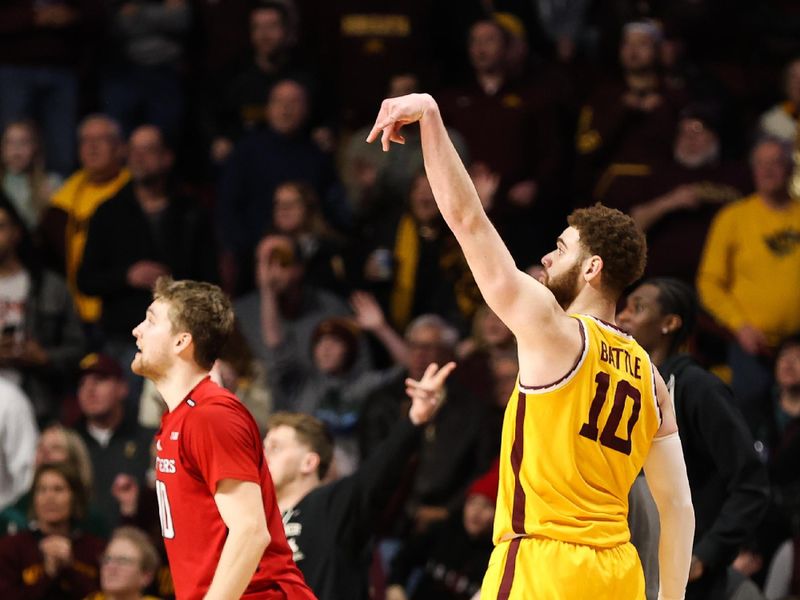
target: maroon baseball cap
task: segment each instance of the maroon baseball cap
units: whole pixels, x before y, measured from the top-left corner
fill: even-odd
[[[80,363],[80,375],[94,374],[103,377],[109,377],[117,379],[123,379],[124,375],[123,371],[118,362],[110,356],[105,354],[91,353],[84,357]]]

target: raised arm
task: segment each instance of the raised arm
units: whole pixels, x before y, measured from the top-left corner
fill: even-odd
[[[384,151],[388,151],[391,142],[404,143],[399,130],[407,124],[419,121],[425,168],[440,212],[458,240],[477,284],[486,302],[517,336],[525,340],[536,339],[547,334],[548,322],[554,323],[564,314],[550,291],[534,279],[517,268],[511,255],[485,213],[473,184],[447,133],[436,102],[428,94],[412,94],[402,97],[385,100],[367,141],[372,142],[380,136]]]
[[[656,372],[658,401],[662,416],[662,424],[652,444],[645,466],[645,475],[654,500],[657,506],[660,520],[659,559],[659,600],[680,600],[684,598],[691,560],[694,532],[694,514],[687,474],[672,401],[663,379]]]

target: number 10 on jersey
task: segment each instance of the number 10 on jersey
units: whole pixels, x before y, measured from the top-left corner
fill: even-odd
[[[167,539],[173,539],[175,535],[169,502],[165,483],[159,480],[155,480],[156,488],[162,536]]]
[[[639,390],[626,380],[620,380],[616,386],[612,407],[605,425],[600,433],[598,426],[599,417],[607,398],[610,381],[610,374],[601,371],[597,373],[595,380],[597,388],[589,410],[588,421],[582,425],[579,434],[593,441],[599,441],[604,446],[627,455],[631,455],[631,439],[633,428],[638,420],[641,407],[641,394]],[[628,398],[633,399],[633,406],[627,425],[627,438],[621,438],[615,434],[623,415]]]

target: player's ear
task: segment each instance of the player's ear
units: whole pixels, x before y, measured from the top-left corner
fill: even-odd
[[[192,342],[192,335],[188,332],[183,332],[177,336],[175,343],[175,347],[176,353],[180,353],[184,351]]]
[[[308,474],[313,473],[317,471],[320,463],[320,456],[315,452],[308,451],[301,462],[301,472],[304,474]]]
[[[588,281],[590,281],[599,275],[603,267],[603,259],[598,255],[592,255],[584,262],[584,278]]]
[[[662,333],[667,334],[673,334],[679,330],[683,323],[681,317],[674,314],[670,314],[665,316],[662,320]]]

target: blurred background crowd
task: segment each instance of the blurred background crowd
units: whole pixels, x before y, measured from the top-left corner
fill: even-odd
[[[698,520],[690,598],[800,598],[800,192],[800,8],[794,1],[602,0],[5,0],[0,6],[0,533],[0,595],[4,598],[171,598],[155,502],[151,441],[163,409],[156,390],[129,371],[136,349],[131,331],[143,318],[158,276],[217,282],[233,297],[238,326],[213,375],[242,399],[267,437],[265,447],[296,559],[319,598],[469,598],[478,589],[490,551],[500,423],[518,372],[514,337],[483,302],[458,246],[441,218],[423,169],[418,127],[408,127],[405,144],[386,154],[364,141],[383,97],[423,91],[433,94],[486,210],[521,268],[534,277],[573,208],[601,202],[630,214],[648,235],[647,279],[620,306],[620,324],[644,345],[673,387]],[[434,421],[407,438],[399,429],[408,410],[403,381],[452,358],[460,365],[447,384],[447,402]],[[324,529],[331,503],[316,502],[316,521],[293,525],[291,508],[324,493],[342,504],[329,557],[299,546],[310,528]],[[316,460],[313,468],[269,458],[283,437]],[[652,522],[646,491],[631,503],[634,537]]]

